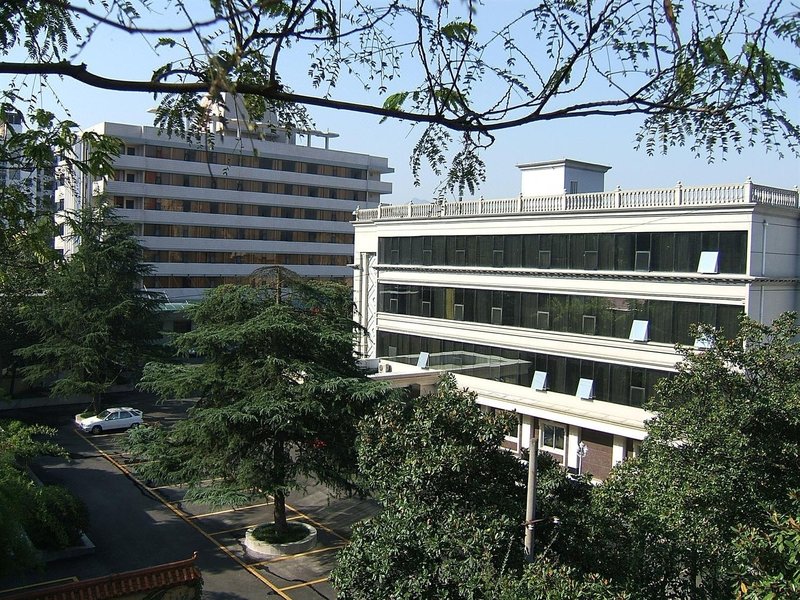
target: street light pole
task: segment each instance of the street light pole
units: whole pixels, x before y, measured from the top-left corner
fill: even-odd
[[[536,434],[536,430],[532,421],[529,447],[527,497],[525,524],[525,557],[527,562],[533,562],[534,558],[534,549],[535,541],[534,524],[536,508],[537,469],[538,441]]]

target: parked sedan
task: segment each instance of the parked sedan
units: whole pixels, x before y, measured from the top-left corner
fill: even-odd
[[[90,432],[93,434],[97,434],[107,431],[120,430],[138,426],[143,423],[142,411],[129,407],[121,407],[119,408],[108,408],[93,416],[83,417],[80,414],[75,417],[76,424],[85,432]]]

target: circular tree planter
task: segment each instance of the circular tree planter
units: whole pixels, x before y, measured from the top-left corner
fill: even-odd
[[[307,530],[307,535],[298,541],[279,544],[270,543],[258,540],[253,537],[253,532],[256,528],[255,526],[248,529],[242,542],[246,555],[255,558],[261,558],[278,555],[288,555],[295,554],[307,551],[311,549],[316,545],[317,539],[317,530],[312,526],[308,524],[300,522],[294,522]]]

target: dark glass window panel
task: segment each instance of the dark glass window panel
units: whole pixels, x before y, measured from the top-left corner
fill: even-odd
[[[476,290],[475,315],[475,321],[481,323],[491,323],[492,294],[492,291],[488,290]]]
[[[585,236],[584,234],[571,234],[567,236],[569,241],[569,251],[568,262],[569,268],[581,270],[585,268],[584,266]]]
[[[569,236],[566,234],[556,234],[551,236],[552,243],[551,256],[551,268],[556,268],[561,269],[568,268],[568,250]]]
[[[632,271],[634,267],[635,245],[635,238],[634,234],[627,233],[623,234],[615,234],[615,241],[616,263],[616,270]]]
[[[674,268],[674,272],[696,272],[698,259],[699,259],[701,248],[701,234],[698,232],[680,232],[676,234],[676,245],[677,251],[675,255]]]
[[[523,266],[522,257],[523,259],[522,246],[522,236],[518,235],[505,235],[504,238],[504,263],[506,267],[516,268]]]
[[[713,231],[705,231],[701,233],[701,251],[715,251],[719,250],[719,232]]]
[[[478,257],[478,266],[490,267],[493,266],[493,256],[494,252],[493,243],[493,236],[480,236],[478,239],[479,256]]]
[[[721,232],[719,241],[720,263],[720,273],[745,273],[747,260],[747,233],[742,231],[735,231],[731,232]]]
[[[399,263],[396,264],[412,264],[412,243],[411,238],[407,237],[399,238]]]
[[[466,236],[466,265],[470,266],[474,266],[478,265],[478,242],[479,238],[475,236]]]
[[[603,270],[613,270],[615,263],[615,257],[614,234],[600,234],[598,241],[598,269]]]
[[[541,236],[537,235],[525,235],[523,238],[523,251],[522,266],[528,268],[539,268],[539,240]]]
[[[431,264],[435,265],[454,264],[446,262],[446,236],[435,236],[432,240],[432,259]]]
[[[505,291],[503,294],[502,306],[503,304],[503,316],[502,325],[509,326],[520,327],[520,316],[521,292],[513,292]]]
[[[651,262],[652,271],[672,272],[674,269],[675,247],[675,233],[657,233],[653,235],[653,244]]]
[[[423,250],[423,238],[419,236],[409,238],[411,246],[411,259],[410,264],[419,265],[423,264],[422,252]]]

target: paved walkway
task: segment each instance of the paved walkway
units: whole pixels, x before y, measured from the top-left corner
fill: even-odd
[[[177,487],[149,488],[135,478],[135,462],[119,450],[120,433],[86,437],[73,428],[66,413],[58,418],[59,440],[72,456],[72,460],[43,459],[35,469],[45,482],[65,485],[85,501],[91,513],[91,527],[88,534],[97,547],[96,554],[48,565],[44,571],[0,580],[0,593],[48,582],[91,578],[188,558],[196,551],[204,580],[204,598],[211,600],[264,598],[305,599],[336,598],[327,576],[335,563],[336,551],[348,542],[351,525],[378,510],[373,502],[351,498],[330,498],[326,490],[318,486],[288,498],[289,518],[310,523],[319,529],[317,547],[300,555],[257,561],[245,557],[240,542],[247,527],[271,520],[272,506],[268,499],[251,505],[227,509],[218,509],[183,502],[184,489]],[[182,417],[186,403],[156,405],[147,399],[139,403],[149,420],[166,422]]]

